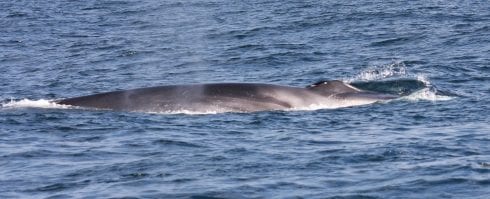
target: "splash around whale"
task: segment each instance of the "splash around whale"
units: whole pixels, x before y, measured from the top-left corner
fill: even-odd
[[[69,105],[79,107],[123,111],[150,112],[180,112],[184,111],[193,112],[245,112],[287,110],[306,110],[312,107],[331,108],[337,108],[363,105],[397,98],[400,96],[363,90],[338,80],[317,82],[304,88],[267,84],[243,83],[223,83],[161,86],[110,92],[59,100],[55,103],[62,105]]]

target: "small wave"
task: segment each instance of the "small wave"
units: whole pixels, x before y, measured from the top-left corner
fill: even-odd
[[[63,109],[72,107],[69,105],[62,105],[58,104],[51,100],[42,99],[38,100],[33,100],[25,99],[17,100],[11,99],[11,100],[4,103],[1,103],[0,107],[5,108],[65,108]]]
[[[167,139],[159,139],[152,142],[155,143],[153,144],[168,146],[185,147],[202,148],[203,146],[196,144],[188,142],[175,140]]]

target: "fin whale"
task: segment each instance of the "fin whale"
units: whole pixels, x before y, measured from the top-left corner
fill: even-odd
[[[380,101],[393,99],[399,96],[368,91],[359,89],[351,85],[338,80],[331,80],[318,82],[304,88],[266,84],[244,83],[221,83],[207,84],[173,85],[144,88],[110,92],[78,97],[63,99],[55,102],[59,104],[88,108],[104,109],[120,111],[155,112],[174,112],[178,111],[213,112],[247,112],[277,110],[300,109],[315,106],[329,108],[334,108],[345,107],[368,104]]]

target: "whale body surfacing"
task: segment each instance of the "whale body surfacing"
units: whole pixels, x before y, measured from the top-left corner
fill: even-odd
[[[64,99],[56,101],[58,104],[89,108],[104,109],[122,111],[153,112],[177,112],[181,111],[198,112],[247,112],[281,110],[296,110],[307,109],[313,106],[324,108],[337,108],[368,104],[393,99],[400,96],[391,95],[362,90],[338,80],[332,80],[330,81],[323,81],[310,85],[305,88],[265,84],[243,83],[225,83],[182,85],[175,85],[152,87],[110,92],[78,97]]]

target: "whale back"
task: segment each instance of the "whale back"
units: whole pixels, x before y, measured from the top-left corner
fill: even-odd
[[[307,88],[314,91],[330,94],[343,93],[357,93],[363,91],[355,87],[345,83],[339,80],[328,80],[326,81],[321,81],[308,86]]]
[[[161,86],[110,92],[71,98],[64,99],[57,101],[58,104],[105,109],[132,111],[142,111],[155,112],[184,110],[195,111],[221,110],[226,111],[244,111],[273,110],[290,108],[292,106],[284,99],[278,99],[270,95],[271,91],[278,90],[283,90],[287,87],[262,84],[228,83],[219,83],[217,84],[177,85]]]
[[[386,95],[370,91],[362,90],[338,80],[318,82],[304,88],[265,84],[233,83],[199,84],[193,85],[172,85],[116,91],[85,96],[62,99],[55,102],[59,104],[101,109],[106,109],[126,111],[159,112],[176,112],[184,110],[186,111],[203,112],[211,111],[220,112],[246,112],[270,110],[287,110],[293,108],[303,108],[312,106],[337,107],[342,107],[366,104],[382,100],[394,99],[398,96]]]

